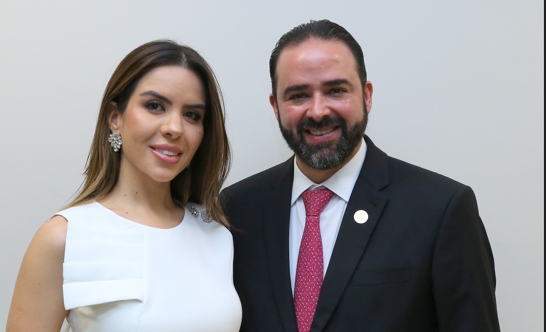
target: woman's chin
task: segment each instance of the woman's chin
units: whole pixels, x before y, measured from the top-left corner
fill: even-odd
[[[171,172],[157,172],[159,173],[151,174],[150,173],[150,177],[155,181],[161,183],[168,183],[175,179],[177,175],[178,175],[182,172],[177,173]]]

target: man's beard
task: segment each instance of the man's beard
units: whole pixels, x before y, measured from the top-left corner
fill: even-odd
[[[327,170],[335,168],[342,165],[353,153],[355,149],[360,143],[364,135],[368,121],[368,115],[365,109],[363,120],[348,128],[347,123],[344,119],[339,117],[333,118],[328,117],[323,119],[319,122],[309,118],[303,120],[298,124],[297,131],[297,135],[282,126],[280,118],[279,119],[279,126],[283,136],[289,146],[301,160],[303,162],[312,168],[319,170]],[[304,128],[309,129],[316,129],[319,131],[324,127],[339,126],[343,132],[337,142],[326,142],[311,144],[305,141],[304,132]]]

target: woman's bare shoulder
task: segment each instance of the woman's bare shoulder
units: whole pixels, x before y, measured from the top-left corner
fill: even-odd
[[[42,225],[38,230],[33,240],[34,244],[41,248],[43,250],[49,251],[51,253],[59,253],[59,250],[64,253],[64,248],[66,243],[67,227],[68,222],[65,218],[59,215],[56,215]]]
[[[55,216],[46,222],[39,228],[30,244],[23,260],[16,284],[8,319],[7,331],[59,331],[67,312],[64,308],[62,287],[63,281],[63,271],[64,251],[66,240],[67,222],[62,216]]]

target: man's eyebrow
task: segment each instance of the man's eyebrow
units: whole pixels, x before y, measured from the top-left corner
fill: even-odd
[[[284,91],[283,96],[285,97],[289,94],[295,92],[303,91],[309,88],[311,86],[308,84],[304,84],[300,85],[294,85],[287,87]]]
[[[329,87],[342,85],[346,85],[353,86],[353,85],[349,80],[345,79],[337,79],[333,80],[322,82],[322,85],[325,86]]]
[[[148,95],[153,96],[161,100],[170,105],[172,105],[172,102],[166,97],[152,90],[148,90],[150,91],[146,91],[140,94],[140,96]]]

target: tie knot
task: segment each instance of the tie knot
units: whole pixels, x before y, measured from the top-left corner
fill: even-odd
[[[333,196],[335,196],[333,192],[326,188],[325,189],[313,191],[305,191],[302,195],[303,198],[307,216],[319,216]]]

